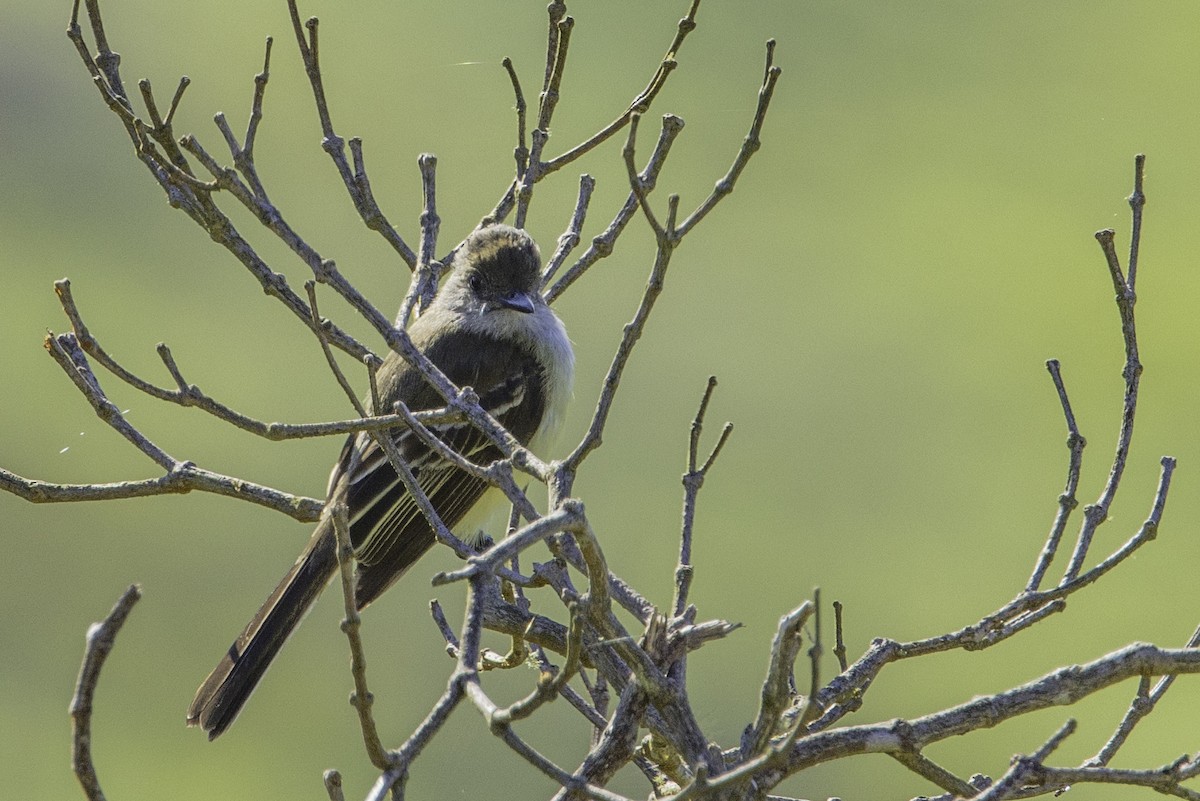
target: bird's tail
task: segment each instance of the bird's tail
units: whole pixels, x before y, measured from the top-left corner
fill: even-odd
[[[270,595],[212,672],[200,686],[187,714],[188,726],[199,726],[207,732],[210,740],[220,735],[234,720],[280,649],[337,570],[336,543],[332,525],[324,520],[317,528],[304,552]]]

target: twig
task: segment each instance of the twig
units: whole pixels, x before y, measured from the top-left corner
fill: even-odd
[[[331,511],[337,545],[337,556],[345,613],[341,626],[349,643],[351,655],[351,672],[355,688],[350,700],[357,713],[367,754],[372,763],[380,770],[386,770],[393,766],[393,761],[383,747],[371,710],[375,698],[366,684],[366,659],[360,634],[361,622],[355,595],[354,556],[350,538],[346,507],[342,501],[338,499]]]
[[[119,408],[108,399],[83,352],[73,334],[48,335],[43,344],[47,351],[63,370],[92,407],[97,416],[161,468],[170,471],[177,465],[177,461],[128,422]]]
[[[876,640],[867,652],[820,691],[818,700],[827,711],[811,728],[818,730],[826,728],[860,705],[861,697],[884,666],[894,661],[955,649],[976,650],[989,647],[1028,628],[1047,616],[1065,608],[1065,598],[1097,580],[1129,557],[1154,536],[1161,518],[1176,461],[1169,456],[1162,459],[1162,471],[1150,514],[1136,533],[1098,565],[1072,581],[1044,591],[1021,594],[1000,609],[976,623],[957,631],[922,640],[903,643],[882,639]]]
[[[631,684],[624,690],[611,718],[598,737],[595,744],[574,774],[589,783],[601,786],[605,785],[619,769],[633,758],[637,744],[638,724],[646,705],[646,695],[635,685]],[[571,801],[582,798],[585,794],[565,788],[553,797],[553,801]]]
[[[555,698],[580,668],[582,648],[582,625],[577,608],[573,605],[568,608],[571,618],[566,659],[563,667],[556,672],[544,671],[540,673],[535,689],[532,693],[507,707],[495,711],[492,717],[492,724],[506,724],[527,718],[545,703]]]
[[[780,723],[795,699],[793,679],[793,666],[802,644],[802,629],[815,610],[812,601],[806,601],[780,619],[771,649],[769,665],[761,692],[760,708],[756,718],[743,737],[741,752],[744,759],[764,753],[771,738],[779,733]]]
[[[732,423],[726,423],[718,440],[703,463],[699,463],[699,440],[707,407],[717,383],[716,376],[710,376],[697,413],[692,423],[689,437],[688,468],[681,480],[685,489],[682,519],[680,554],[675,573],[675,595],[672,605],[674,616],[682,615],[687,604],[690,586],[694,576],[694,568],[691,556],[692,542],[697,499],[707,474],[732,432]]]
[[[502,61],[502,65],[506,70],[512,84],[515,98],[515,105],[517,128],[517,143],[514,149],[514,157],[516,164],[516,172],[518,176],[525,174],[528,165],[529,153],[526,136],[526,120],[527,106],[517,73],[511,58],[505,57]],[[554,25],[550,29],[554,31]]]
[[[1077,726],[1075,719],[1069,719],[1032,755],[1015,757],[1008,771],[991,787],[976,796],[976,801],[999,801],[1010,797],[1024,785],[1036,780],[1042,771],[1044,760],[1069,736],[1075,732]]]
[[[843,633],[843,604],[835,599],[832,603],[835,615],[835,647],[833,652],[839,664],[840,672],[846,671],[848,667],[847,656]]]
[[[199,490],[247,500],[280,511],[302,520],[314,520],[319,514],[321,501],[292,495],[267,487],[207,471],[190,462],[177,460],[150,440],[127,421],[116,405],[107,398],[72,333],[46,337],[44,346],[92,406],[98,417],[167,472],[158,479],[100,485],[57,485],[25,479],[7,471],[0,471],[0,486],[34,502],[93,500],[184,492]]]
[[[319,60],[318,43],[318,24],[315,16],[302,25],[295,0],[288,0],[289,11],[299,51],[313,92],[318,118],[323,134],[322,146],[332,159],[356,209],[368,228],[379,233],[412,270],[417,263],[417,256],[390,223],[382,212],[371,190],[364,165],[361,139],[353,138],[350,143],[354,162],[353,172],[346,158],[342,139],[334,130],[324,88]]]
[[[675,36],[667,51],[647,85],[630,103],[627,109],[609,124],[587,139],[544,165],[542,175],[549,174],[565,166],[606,141],[626,126],[635,114],[646,114],[678,63],[677,57],[685,39],[696,27],[696,17],[701,0],[692,0],[689,10],[678,24]]]
[[[591,450],[599,446],[602,432],[625,365],[644,328],[646,320],[662,290],[665,273],[675,247],[715,206],[720,200],[731,192],[734,184],[758,146],[758,134],[764,121],[776,83],[782,71],[771,63],[773,56],[773,45],[769,43],[766,76],[759,92],[759,101],[751,128],[729,172],[710,196],[683,223],[676,227],[679,198],[675,194],[670,197],[665,225],[659,223],[648,201],[647,191],[638,174],[635,165],[635,148],[639,114],[632,114],[623,154],[630,186],[656,238],[657,244],[655,263],[634,320],[625,326],[624,334],[604,382],[599,402],[591,424],[583,439],[565,460],[558,474],[565,485],[556,489],[563,495],[569,494],[573,474]]]
[[[542,166],[542,152],[549,138],[551,121],[559,98],[574,21],[571,16],[564,16],[565,6],[560,3],[554,3],[549,8],[551,28],[547,58],[547,71],[543,89],[539,97],[538,121],[531,135],[532,145],[524,172],[517,176],[516,189],[517,206],[515,226],[524,229],[534,187],[540,178]]]
[[[552,302],[560,296],[596,262],[608,257],[613,252],[616,241],[636,212],[639,204],[637,197],[631,189],[623,205],[603,232],[595,237],[586,251],[544,294],[548,302]],[[683,118],[668,114],[663,117],[659,137],[645,167],[637,176],[644,193],[648,195],[653,191],[672,145],[684,126]]]
[[[420,217],[421,233],[418,258],[418,271],[426,273],[424,286],[420,286],[421,308],[425,308],[432,299],[440,272],[440,265],[434,265],[434,258],[441,219],[437,212],[436,199],[436,175],[437,159],[434,154],[424,153],[419,156],[418,165],[422,180],[422,189],[423,203]]]
[[[598,447],[625,367],[632,353],[633,348],[641,336],[654,305],[663,288],[665,275],[676,242],[660,233],[654,264],[638,307],[631,322],[626,324],[623,335],[603,383],[601,393],[590,425],[582,440],[562,463],[559,473],[561,485],[557,491],[562,495],[569,495],[574,474],[590,452]],[[639,198],[639,204],[646,208],[643,202],[644,196],[633,162],[633,151],[637,128],[636,116],[631,125],[626,147],[626,164],[631,186]]]
[[[408,289],[396,316],[393,328],[406,329],[414,309],[425,308],[432,299],[444,265],[433,257],[440,228],[440,218],[436,211],[436,156],[426,153],[418,156],[418,166],[422,181],[423,206],[421,216],[421,236],[417,261]]]
[[[951,794],[954,798],[973,799],[976,794],[976,789],[969,783],[927,757],[919,751],[911,751],[904,750],[890,753],[891,757],[914,773]]]
[[[1135,155],[1134,188],[1127,200],[1131,208],[1131,231],[1130,248],[1128,260],[1128,287],[1131,292],[1136,292],[1136,279],[1140,245],[1143,211],[1146,200],[1143,187],[1144,183],[1145,163],[1146,156],[1142,154]]]
[[[1065,489],[1059,497],[1059,508],[1049,535],[1026,587],[1026,592],[1033,592],[1039,589],[1046,573],[1055,556],[1070,515],[1078,505],[1076,494],[1081,474],[1083,450],[1086,446],[1086,440],[1080,433],[1061,374],[1059,361],[1052,359],[1046,363],[1059,397],[1068,429],[1067,446],[1070,455]]]
[[[812,733],[794,742],[781,760],[764,755],[742,764],[710,782],[713,786],[727,787],[753,776],[760,790],[768,790],[788,775],[839,756],[866,753],[890,753],[907,749],[922,749],[935,742],[984,728],[990,728],[1012,718],[1055,706],[1069,706],[1090,695],[1133,677],[1182,673],[1200,673],[1200,649],[1166,649],[1144,644],[1135,644],[1109,654],[1090,663],[1062,668],[1026,684],[909,721],[894,721],[870,725],[845,727]],[[695,797],[685,791],[681,798]]]
[[[91,746],[91,723],[94,696],[104,662],[114,646],[116,637],[133,607],[141,596],[140,586],[132,585],[124,592],[105,619],[90,626],[87,633],[87,644],[69,711],[73,724],[73,746],[72,761],[75,774],[89,801],[104,801],[105,797],[100,785],[93,762]]]
[[[267,294],[279,300],[297,317],[309,325],[311,314],[302,300],[288,285],[284,277],[270,269],[216,204],[211,195],[218,186],[235,190],[244,204],[253,195],[237,180],[235,171],[221,169],[199,146],[194,137],[184,137],[181,142],[200,158],[218,179],[213,185],[198,181],[191,172],[171,133],[169,122],[186,83],[182,80],[169,115],[161,124],[149,127],[133,112],[119,75],[119,56],[109,48],[100,16],[98,0],[87,0],[87,11],[99,53],[93,59],[83,38],[78,19],[79,3],[74,4],[68,35],[106,105],[121,121],[134,146],[135,153],[166,193],[170,205],[182,210],[217,242],[235,256],[256,279]],[[335,327],[328,332],[334,345],[359,359],[365,355],[365,349],[342,330]],[[278,216],[273,206],[261,200],[248,204],[263,220]],[[149,97],[148,83],[142,90]],[[164,158],[159,145],[168,153]],[[294,250],[297,242],[289,241]]]
[[[814,632],[808,654],[810,666],[810,682],[809,691],[804,700],[795,728],[797,732],[805,729],[819,714],[821,707],[817,701],[817,695],[821,686],[820,671],[820,662],[824,653],[820,588],[814,589],[812,602],[813,606]]]
[[[674,39],[647,85],[633,99],[625,110],[613,121],[582,142],[560,155],[542,163],[535,171],[536,179],[540,180],[573,162],[607,141],[627,125],[634,114],[647,114],[677,64],[677,55],[686,37],[696,26],[695,18],[701,0],[692,0],[690,10],[679,22]],[[491,212],[484,218],[485,222],[503,220],[516,204],[520,181],[514,180]],[[565,14],[565,5],[559,2],[552,2],[549,7],[551,14],[547,62],[547,85],[554,60],[553,55],[558,50],[557,37],[559,14]]]
[[[537,542],[564,530],[581,531],[584,519],[582,505],[577,502],[566,502],[550,512],[525,526],[483,552],[468,559],[467,565],[457,570],[435,574],[432,580],[434,586],[470,579],[478,576],[491,574],[515,555]]]
[[[329,345],[328,339],[325,335],[325,319],[321,318],[316,295],[316,281],[309,280],[304,283],[309,300],[309,304],[315,324],[313,328],[327,363],[337,382],[350,401],[357,415],[361,418],[365,418],[369,416],[367,409],[363,406],[337,362]]]
[[[461,645],[457,665],[452,683],[460,687],[463,693],[482,715],[493,733],[528,763],[563,786],[581,790],[589,797],[601,801],[626,801],[622,797],[598,787],[594,787],[565,771],[525,742],[514,732],[510,722],[504,719],[499,708],[483,690],[479,682],[478,666],[481,649],[482,617],[483,599],[486,595],[485,589],[491,578],[485,574],[470,576],[468,585],[467,608],[463,626],[460,632]]]
[[[1098,500],[1084,509],[1084,524],[1081,528],[1075,549],[1063,578],[1064,582],[1072,580],[1081,570],[1096,528],[1105,521],[1123,474],[1132,438],[1142,365],[1139,358],[1134,311],[1136,296],[1132,282],[1127,280],[1123,275],[1113,241],[1114,233],[1110,228],[1096,232],[1096,238],[1105,256],[1115,291],[1126,355],[1123,376],[1126,384],[1121,425],[1114,457],[1108,480]],[[1145,196],[1142,190],[1145,160],[1140,154],[1135,160],[1135,191],[1130,201],[1135,223],[1131,235],[1131,258],[1135,259],[1140,245],[1141,219]]]
[[[710,212],[721,200],[732,192],[738,179],[751,158],[761,146],[761,132],[777,81],[782,73],[781,68],[773,64],[775,41],[771,39],[766,44],[766,64],[763,81],[759,90],[758,101],[753,121],[740,149],[726,175],[717,182],[711,194],[678,226],[677,235],[681,239]]]
[[[448,655],[456,659],[458,654],[459,646],[458,638],[451,627],[439,602],[435,599],[430,602],[430,611],[434,622],[446,643],[446,650]]]
[[[1137,725],[1155,709],[1157,704],[1175,681],[1177,675],[1168,675],[1161,678],[1151,690],[1148,676],[1143,676],[1139,682],[1139,689],[1122,720],[1113,734],[1096,755],[1084,762],[1083,767],[1100,767],[1107,766]],[[1200,648],[1200,627],[1198,627],[1189,639],[1184,648]]]
[[[72,326],[78,346],[100,365],[122,381],[153,398],[190,408],[196,408],[254,435],[274,441],[324,436],[341,436],[350,433],[391,428],[404,424],[404,418],[391,414],[348,420],[315,423],[293,424],[259,421],[235,410],[203,392],[195,385],[187,382],[167,345],[160,343],[157,347],[158,354],[177,385],[173,390],[160,387],[141,378],[125,368],[110,355],[86,324],[74,298],[69,279],[55,281],[55,290]],[[415,412],[414,418],[430,424],[466,420],[460,412],[444,409]],[[322,342],[330,342],[331,325],[310,307],[306,306],[314,323],[322,329],[317,335]]]
[[[586,173],[580,176],[579,192],[574,210],[566,231],[559,237],[556,249],[546,264],[541,277],[541,287],[547,287],[561,265],[579,243],[581,231],[595,186],[595,179]]]
[[[26,478],[0,467],[0,488],[33,503],[53,503],[113,500],[186,493],[200,491],[248,501],[284,514],[301,522],[314,522],[319,519],[324,503],[318,499],[290,494],[265,486],[232,478],[203,469],[188,461],[177,464],[170,472],[156,478],[108,483],[70,484],[48,482]]]
[[[342,782],[342,778],[340,772],[334,769],[324,771],[323,780],[330,801],[344,801],[344,796]]]
[[[1039,585],[1055,552],[1077,482],[1078,463],[1084,446],[1055,361],[1048,365],[1063,405],[1072,455],[1067,484],[1056,521],[1026,589],[1002,608],[965,629],[925,640],[904,644],[876,641],[867,654],[822,690],[820,699],[828,711],[814,727],[826,728],[860,703],[862,694],[886,662],[953,648],[979,649],[988,647],[1031,626],[1064,608],[1067,596],[1097,581],[1157,535],[1176,463],[1172,457],[1162,457],[1159,482],[1149,514],[1136,533],[1088,571],[1081,570],[1096,528],[1105,520],[1123,473],[1132,436],[1141,366],[1138,354],[1133,308],[1136,298],[1124,277],[1112,243],[1112,231],[1097,233],[1117,294],[1126,358],[1123,374],[1126,384],[1121,425],[1112,469],[1098,501],[1086,508],[1079,535],[1064,576],[1053,589],[1041,591],[1030,589]],[[1133,206],[1138,210],[1145,197],[1141,190],[1144,158],[1135,160],[1135,195],[1143,199]],[[848,701],[846,705],[835,703],[838,698]]]

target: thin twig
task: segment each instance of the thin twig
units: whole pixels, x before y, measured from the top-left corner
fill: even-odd
[[[527,106],[517,73],[510,57],[505,57],[502,61],[502,65],[506,70],[512,84],[515,98],[515,108],[517,120],[517,143],[514,149],[514,157],[516,164],[516,172],[518,176],[525,174],[528,165],[529,153],[526,135],[526,120]]]
[[[323,777],[323,781],[330,801],[344,801],[344,796],[341,773],[333,768],[324,772]]]
[[[835,599],[832,603],[835,615],[835,647],[833,652],[839,664],[839,668],[842,673],[848,669],[847,654],[844,640],[843,617],[843,604]]]
[[[1059,508],[1049,535],[1026,587],[1026,592],[1033,592],[1038,590],[1056,554],[1071,513],[1078,505],[1076,494],[1080,480],[1083,452],[1087,443],[1079,430],[1061,374],[1059,362],[1053,359],[1046,363],[1059,397],[1068,429],[1067,444],[1069,458],[1066,485],[1063,492],[1059,497]]]
[[[1134,310],[1136,295],[1132,283],[1124,277],[1114,245],[1114,231],[1105,228],[1095,235],[1105,257],[1115,291],[1126,357],[1122,374],[1126,384],[1120,429],[1117,446],[1108,480],[1098,500],[1085,508],[1083,525],[1078,536],[1077,543],[1063,578],[1066,583],[1076,577],[1081,570],[1096,529],[1105,521],[1123,475],[1132,439],[1142,365],[1139,358]],[[1136,224],[1131,235],[1131,252],[1135,259],[1140,245],[1141,211],[1145,201],[1142,185],[1145,157],[1139,155],[1135,160],[1135,201],[1131,205]]]
[[[283,492],[266,486],[240,480],[206,470],[186,461],[176,465],[170,472],[155,478],[107,483],[72,484],[48,482],[26,478],[0,467],[0,489],[33,503],[54,503],[114,500],[188,493],[194,491],[206,492],[251,502],[284,514],[300,522],[314,522],[319,519],[324,504],[322,500]]]
[[[69,279],[55,281],[55,291],[70,321],[79,347],[99,364],[122,381],[153,398],[186,407],[199,409],[252,434],[274,441],[325,436],[340,436],[361,431],[382,430],[404,424],[404,417],[391,414],[347,420],[298,424],[259,421],[229,407],[186,381],[168,346],[161,343],[157,346],[158,354],[177,385],[175,389],[165,389],[143,379],[125,368],[110,355],[86,324],[73,296]],[[460,422],[467,418],[460,412],[448,409],[413,412],[415,418],[429,424]],[[330,343],[331,327],[327,320],[306,305],[314,325],[314,332],[322,342]]]
[[[325,331],[324,327],[325,321],[320,315],[316,293],[316,281],[310,280],[304,283],[315,324],[313,328],[329,367],[339,385],[350,401],[357,415],[361,418],[369,417],[367,410],[360,401],[338,364],[329,345],[328,338],[324,335]]]
[[[958,798],[969,799],[976,795],[976,789],[970,784],[942,766],[936,763],[917,750],[901,750],[888,754],[894,759],[914,773]]]
[[[1045,759],[1069,736],[1076,731],[1077,725],[1075,719],[1068,719],[1037,751],[1028,756],[1021,756],[1014,758],[1009,769],[998,781],[985,791],[975,796],[975,801],[998,801],[1012,797],[1013,793],[1029,782],[1031,778],[1040,773]]]
[[[543,167],[542,174],[549,174],[567,165],[606,141],[626,126],[634,114],[646,114],[678,63],[677,57],[685,39],[696,27],[696,17],[701,0],[693,0],[685,16],[679,21],[674,39],[647,85],[630,103],[626,110],[609,124],[587,139],[559,156],[548,161]]]
[[[417,256],[382,213],[372,193],[363,163],[361,141],[356,138],[350,141],[355,166],[353,171],[347,161],[342,138],[335,132],[325,93],[318,52],[318,24],[315,16],[302,25],[295,0],[288,0],[289,11],[298,48],[313,92],[316,109],[323,136],[322,147],[330,156],[359,214],[368,228],[379,233],[412,270],[416,268]]]
[[[365,653],[360,633],[361,621],[356,600],[354,570],[355,566],[353,548],[350,541],[349,526],[345,504],[339,500],[335,502],[331,511],[337,546],[337,556],[345,613],[341,626],[349,643],[351,655],[351,672],[355,689],[351,697],[351,704],[357,712],[367,755],[377,769],[386,770],[393,766],[393,760],[383,747],[371,710],[375,698],[367,686]]]
[[[539,97],[537,123],[531,134],[532,143],[525,171],[517,176],[516,191],[517,204],[515,222],[516,227],[524,228],[535,184],[539,181],[543,164],[542,153],[550,135],[550,127],[560,94],[560,89],[565,69],[574,19],[569,16],[560,16],[558,8],[566,9],[560,2],[550,6],[551,28],[550,42],[554,52],[548,52],[547,73],[543,89]]]
[[[115,639],[133,607],[142,596],[139,585],[132,585],[124,592],[105,619],[90,626],[87,633],[87,644],[69,710],[73,725],[73,744],[72,761],[75,774],[89,801],[104,801],[105,797],[96,773],[92,755],[91,721],[93,709],[93,701],[102,668],[115,643]]]
[[[1177,676],[1173,674],[1162,677],[1151,690],[1148,676],[1143,676],[1139,683],[1139,689],[1122,720],[1112,735],[1097,754],[1083,763],[1083,767],[1102,767],[1108,765],[1137,725],[1155,709],[1157,704],[1173,684]],[[1185,648],[1200,648],[1200,627],[1198,627],[1186,643]]]
[[[1146,200],[1144,192],[1145,154],[1135,155],[1134,188],[1128,199],[1132,214],[1130,246],[1128,262],[1128,286],[1131,292],[1136,292],[1136,279],[1138,264],[1143,213]]]
[[[639,204],[637,196],[631,189],[625,201],[605,230],[594,238],[586,251],[544,294],[548,302],[553,302],[587,271],[595,263],[611,255],[617,240],[638,209]],[[659,137],[645,167],[638,175],[639,183],[644,193],[649,195],[657,185],[657,180],[675,140],[684,127],[684,119],[670,114],[663,116]]]
[[[701,465],[699,458],[699,442],[705,414],[717,381],[715,376],[710,376],[698,410],[693,420],[690,430],[687,471],[681,479],[685,490],[682,517],[680,552],[675,574],[675,594],[672,605],[674,615],[681,615],[687,606],[690,587],[694,576],[694,568],[691,554],[697,499],[708,472],[732,432],[732,423],[726,423],[717,442]]]
[[[567,228],[558,240],[556,249],[546,264],[541,277],[541,286],[546,288],[562,264],[579,243],[580,235],[595,186],[595,179],[586,173],[580,177],[580,184],[576,204]]]
[[[768,40],[766,47],[766,65],[763,82],[759,90],[758,101],[753,121],[740,149],[728,171],[716,184],[710,195],[678,226],[677,236],[682,238],[704,218],[721,200],[732,192],[738,179],[751,158],[761,148],[761,132],[777,82],[782,72],[781,68],[773,64],[775,40]]]
[[[677,64],[677,55],[687,35],[696,28],[696,16],[701,0],[692,0],[689,12],[679,21],[674,39],[646,86],[635,96],[626,109],[605,127],[560,155],[542,163],[536,170],[536,178],[540,180],[564,167],[598,147],[626,127],[633,114],[647,114]],[[504,219],[516,204],[520,181],[514,179],[485,221],[495,221]],[[550,26],[551,34],[547,59],[547,85],[554,60],[553,55],[558,49],[557,41],[558,19],[552,10]],[[549,9],[561,8],[561,13],[565,15],[565,5],[559,2],[552,2]]]
[[[743,759],[764,753],[771,739],[778,734],[783,716],[795,700],[794,683],[792,679],[794,662],[802,645],[802,629],[815,610],[812,601],[806,601],[780,619],[771,649],[769,666],[761,691],[760,707],[756,719],[743,737],[741,749]]]

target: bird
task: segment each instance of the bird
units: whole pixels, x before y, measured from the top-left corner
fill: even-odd
[[[442,288],[407,329],[412,342],[457,386],[473,388],[481,405],[521,443],[537,453],[552,445],[560,429],[573,386],[574,354],[565,327],[541,295],[541,255],[535,242],[525,231],[500,223],[476,229],[458,250]],[[331,515],[332,499],[344,500],[355,561],[356,602],[360,611],[398,580],[435,543],[435,532],[405,488],[383,449],[371,435],[364,432],[349,436],[330,476],[325,511],[302,553],[198,689],[187,713],[187,725],[201,727],[211,740],[224,733],[235,720],[281,647],[338,570],[336,539]],[[501,492],[452,464],[404,426],[386,431],[444,524],[461,535],[469,538],[504,499]],[[415,367],[391,350],[375,373],[380,407],[372,413],[389,413],[398,400],[414,411],[442,408],[446,401]],[[499,447],[466,421],[434,427],[442,442],[482,466],[502,457]]]

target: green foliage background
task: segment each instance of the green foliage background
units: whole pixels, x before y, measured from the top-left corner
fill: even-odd
[[[1181,464],[1159,541],[1041,627],[990,652],[950,655],[889,669],[854,722],[919,715],[1139,640],[1180,645],[1197,623],[1197,309],[1199,9],[1192,3],[740,2],[708,0],[642,138],[648,153],[658,114],[672,111],[687,121],[655,200],[678,191],[685,209],[699,203],[734,155],[752,115],[767,37],[776,37],[783,75],[759,153],[733,195],[680,249],[660,307],[629,370],[610,431],[579,485],[615,569],[661,604],[670,598],[687,427],[708,374],[720,377],[709,434],[728,418],[738,427],[701,497],[694,596],[701,615],[742,621],[746,628],[692,658],[693,701],[710,736],[731,745],[752,716],[774,622],[818,586],[847,605],[847,644],[855,656],[875,637],[918,638],[963,626],[1008,600],[1025,581],[1053,514],[1066,469],[1065,428],[1043,361],[1060,357],[1088,447],[1083,498],[1095,498],[1106,474],[1120,412],[1120,338],[1111,285],[1091,232],[1111,225],[1125,247],[1134,152],[1149,154],[1147,221],[1138,304],[1146,374],[1135,450],[1119,501],[1095,546],[1099,556],[1130,536],[1149,509],[1161,454],[1178,455]],[[105,670],[95,717],[95,759],[109,799],[322,797],[320,770],[338,766],[355,798],[374,777],[358,743],[336,597],[327,597],[287,648],[234,730],[212,746],[181,724],[194,688],[305,541],[307,528],[251,506],[196,495],[95,505],[40,507],[0,495],[0,754],[6,798],[73,798],[66,709],[87,629],[132,581],[146,591]],[[0,3],[0,465],[49,481],[110,481],[154,475],[154,467],[99,422],[40,347],[45,330],[66,327],[50,283],[66,274],[94,332],[128,367],[167,385],[153,345],[168,342],[190,381],[246,413],[290,422],[337,418],[348,412],[311,339],[197,228],[163,202],[63,36],[70,3]],[[414,241],[420,200],[416,154],[437,153],[443,244],[458,240],[497,199],[511,172],[512,97],[499,59],[512,56],[533,99],[544,54],[544,3],[305,2],[301,13],[320,15],[324,65],[338,132],[364,137],[373,186],[387,213]],[[220,152],[211,114],[221,109],[242,130],[266,34],[277,38],[258,153],[260,172],[286,218],[384,308],[399,302],[407,271],[356,218],[325,156],[283,3],[107,1],[104,15],[128,85],[149,76],[164,104],[182,73],[193,78],[176,125]],[[576,3],[572,57],[549,149],[558,153],[615,116],[651,75],[687,3]],[[424,577],[452,561],[438,552],[369,611],[365,631],[384,738],[396,743],[421,719],[450,671],[425,606],[435,594],[457,615],[458,590],[431,590]],[[189,410],[163,407],[100,376],[130,418],[173,455],[250,479],[318,496],[340,442],[258,443]],[[639,218],[619,248],[559,304],[580,354],[572,438],[583,431],[611,352],[645,282],[652,244]],[[463,709],[411,777],[409,798],[534,797],[552,792]],[[1076,763],[1100,747],[1135,689],[1132,683],[1081,704],[935,747],[929,755],[961,773],[1002,773],[1011,754],[1034,749],[1070,714],[1083,722],[1060,756]],[[530,227],[548,251],[568,218],[580,170],[600,180],[586,232],[597,234],[625,193],[617,145],[610,145],[539,190]],[[883,756],[825,765],[781,788],[801,797],[904,798],[932,790]],[[1121,764],[1147,767],[1197,748],[1193,715],[1200,683],[1186,678],[1126,747]],[[586,749],[577,718],[558,708],[522,733],[570,767]],[[261,252],[298,287],[305,269],[262,236]],[[532,675],[496,678],[499,695],[522,693]],[[637,777],[625,776],[616,789],[642,796]],[[1128,797],[1077,787],[1074,798]],[[355,326],[332,298],[322,311]]]

